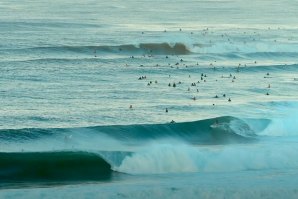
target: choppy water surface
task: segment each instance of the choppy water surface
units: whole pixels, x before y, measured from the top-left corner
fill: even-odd
[[[55,2],[39,1],[0,1],[0,196],[7,198],[51,198],[57,196],[91,198],[97,197],[108,198],[182,198],[224,198],[297,198],[297,170],[298,166],[297,147],[297,116],[298,112],[297,93],[298,75],[297,62],[298,48],[297,1],[253,1],[249,3],[242,1],[125,1],[59,1]]]

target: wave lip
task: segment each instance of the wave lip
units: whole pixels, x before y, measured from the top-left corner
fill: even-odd
[[[68,181],[101,180],[109,180],[112,175],[111,165],[102,158],[99,155],[85,152],[23,152],[21,153],[0,153],[0,183],[15,182],[48,182],[55,181],[53,182]]]

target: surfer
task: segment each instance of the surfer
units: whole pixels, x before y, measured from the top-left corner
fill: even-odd
[[[65,144],[66,143],[71,140],[72,136],[73,135],[65,135],[64,140]]]
[[[214,123],[211,125],[210,126],[211,128],[215,128],[219,127],[219,121],[216,119]]]

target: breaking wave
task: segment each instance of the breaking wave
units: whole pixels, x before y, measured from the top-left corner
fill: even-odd
[[[37,128],[17,129],[6,129],[0,130],[0,143],[6,143],[29,142],[33,140],[52,139],[67,137],[65,138],[71,137],[78,141],[90,138],[90,142],[97,137],[101,138],[102,136],[109,137],[115,140],[127,142],[141,143],[150,140],[159,140],[168,138],[182,140],[194,144],[218,144],[243,143],[254,140],[256,136],[255,132],[250,127],[246,122],[236,117],[224,116],[226,117],[221,117],[202,120],[192,122],[157,124],[118,125],[75,128],[50,128],[41,129]]]
[[[38,47],[19,49],[13,49],[14,52],[18,52],[35,53],[33,54],[40,53],[68,53],[91,54],[99,55],[104,54],[112,54],[135,55],[141,55],[145,54],[150,55],[186,55],[192,53],[185,44],[181,43],[141,43],[136,45],[131,44],[110,46],[112,45],[84,46],[58,46]],[[5,50],[8,51],[8,49]]]

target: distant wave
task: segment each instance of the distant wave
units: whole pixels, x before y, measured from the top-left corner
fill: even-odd
[[[137,55],[141,55],[145,54],[152,55],[183,55],[190,54],[191,52],[184,43],[176,43],[172,44],[166,43],[141,43],[136,45],[131,44],[110,46],[109,45],[89,46],[59,46],[39,47],[20,49],[14,49],[13,51],[17,52],[19,51],[35,53],[37,52],[50,53],[48,52],[63,53],[71,52],[74,53],[84,53],[100,55],[101,54],[114,54]]]
[[[282,57],[280,58],[289,57],[297,57],[298,53],[298,52],[255,52],[251,53],[246,53],[245,55],[246,57],[259,58],[273,58]]]

